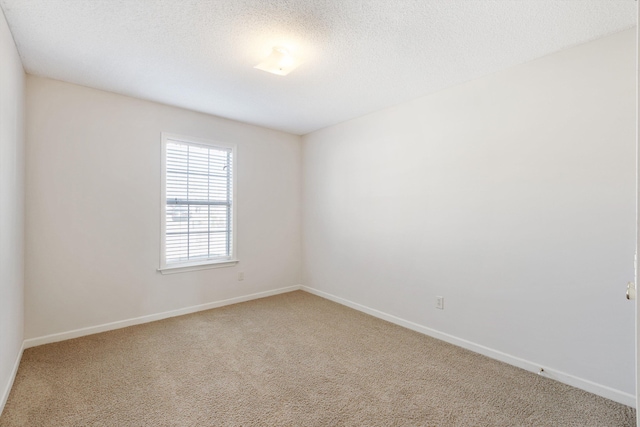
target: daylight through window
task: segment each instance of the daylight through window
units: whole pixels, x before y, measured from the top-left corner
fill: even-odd
[[[164,217],[164,266],[189,265],[218,262],[231,260],[233,256],[233,171],[234,151],[232,147],[228,147],[167,138],[163,138],[165,155],[165,197],[166,201]]]

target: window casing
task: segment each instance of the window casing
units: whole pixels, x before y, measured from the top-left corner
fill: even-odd
[[[164,273],[236,265],[235,218],[235,167],[236,149],[234,145],[163,133],[162,138],[162,176],[161,221],[162,226],[160,271]]]

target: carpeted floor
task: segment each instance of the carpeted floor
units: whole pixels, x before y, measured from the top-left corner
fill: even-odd
[[[25,351],[12,392],[0,420],[0,426],[333,426],[635,426],[635,410],[625,406],[496,361],[394,325],[309,294],[299,291],[282,295],[29,349]]]

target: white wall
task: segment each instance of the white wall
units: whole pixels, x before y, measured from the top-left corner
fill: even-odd
[[[301,150],[300,137],[185,110],[43,78],[27,76],[27,131],[25,336],[32,338],[128,319],[300,284],[300,248]],[[166,275],[158,274],[160,247],[160,137],[162,131],[237,144],[237,236],[239,265],[232,267]],[[244,282],[237,281],[237,274],[244,271]]]
[[[635,209],[635,29],[594,41],[428,96],[303,136],[303,284],[327,293],[479,345],[560,372],[625,394],[634,403],[634,307],[624,299],[625,283],[634,279]],[[435,309],[435,296],[445,296],[445,311]]]
[[[24,71],[13,40],[2,12],[0,10],[0,413],[3,408],[12,382],[23,339],[23,295],[24,279],[23,275],[24,211]]]

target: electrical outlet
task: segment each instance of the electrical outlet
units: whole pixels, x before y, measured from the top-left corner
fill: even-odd
[[[436,308],[439,309],[443,310],[444,308],[444,297],[440,296],[437,296],[436,299]]]
[[[238,272],[238,281],[243,281],[244,279],[244,272]]]

